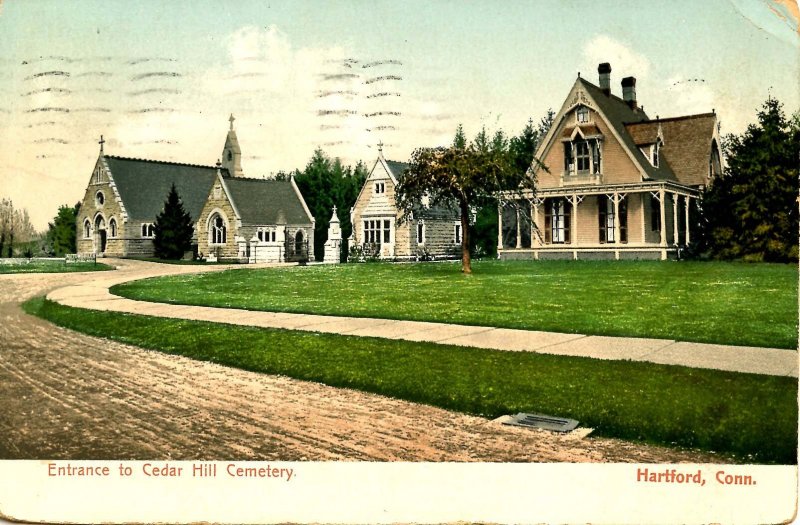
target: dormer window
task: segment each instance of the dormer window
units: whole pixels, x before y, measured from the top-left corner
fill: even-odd
[[[576,175],[597,174],[601,174],[601,153],[600,142],[597,138],[588,140],[577,137],[573,142],[564,142],[565,170],[567,175]]]
[[[588,108],[584,106],[580,106],[576,113],[577,123],[587,123],[589,120],[589,112]]]
[[[385,182],[376,182],[375,185],[375,194],[384,194],[385,192]]]
[[[654,167],[659,167],[660,159],[660,152],[662,145],[660,138],[652,147],[652,151],[651,162]]]

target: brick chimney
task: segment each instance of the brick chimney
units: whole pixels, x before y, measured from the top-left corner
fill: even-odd
[[[609,63],[601,63],[598,67],[599,82],[599,86],[605,95],[608,96],[610,95],[610,77],[611,67]]]
[[[635,77],[624,77],[621,82],[623,95],[623,100],[633,109],[637,109],[636,91],[635,90],[636,81]]]

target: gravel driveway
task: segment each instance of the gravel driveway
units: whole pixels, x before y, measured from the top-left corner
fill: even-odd
[[[479,418],[395,399],[276,376],[267,376],[141,349],[72,332],[23,313],[18,304],[60,286],[93,279],[97,273],[0,275],[0,459],[72,459],[289,460],[603,462],[717,462],[724,461],[711,455],[597,438],[579,439],[537,431],[504,426]],[[127,261],[118,272],[127,272],[147,264]],[[185,267],[167,267],[164,272],[191,271]]]

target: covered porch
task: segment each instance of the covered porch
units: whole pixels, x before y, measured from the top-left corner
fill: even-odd
[[[698,190],[669,181],[646,181],[614,185],[587,185],[538,189],[535,195],[506,193],[501,196],[498,208],[498,257],[505,259],[665,259],[679,257],[681,250],[690,243],[695,226]]]

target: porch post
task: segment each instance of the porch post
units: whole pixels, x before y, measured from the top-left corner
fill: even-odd
[[[672,193],[673,207],[673,230],[674,240],[673,244],[679,245],[679,238],[678,215],[678,197],[677,193]]]
[[[688,195],[684,197],[685,199],[685,244],[688,246],[690,243],[690,198]]]
[[[614,240],[615,244],[619,244],[621,242],[620,231],[619,208],[619,196],[618,192],[614,192],[613,197],[614,221]]]
[[[570,199],[572,208],[572,215],[573,219],[571,238],[573,246],[578,246],[579,242],[578,237],[578,209],[577,211],[578,202],[577,195],[572,195]]]
[[[665,224],[666,215],[665,210],[665,192],[663,186],[659,191],[660,217],[660,244],[662,248],[667,246]]]
[[[641,241],[643,244],[647,244],[646,225],[646,221],[645,202],[647,198],[648,193],[639,193],[640,198],[640,202],[641,234]]]
[[[521,237],[520,210],[518,202],[515,206],[516,210],[516,249],[520,249],[522,247],[521,242]]]
[[[531,248],[533,248],[535,243],[536,233],[536,224],[538,212],[538,206],[536,205],[534,200],[530,201],[531,209],[531,230],[530,234],[531,244]]]
[[[498,257],[503,248],[502,235],[503,226],[502,215],[502,200],[498,200],[498,236],[497,243]]]

